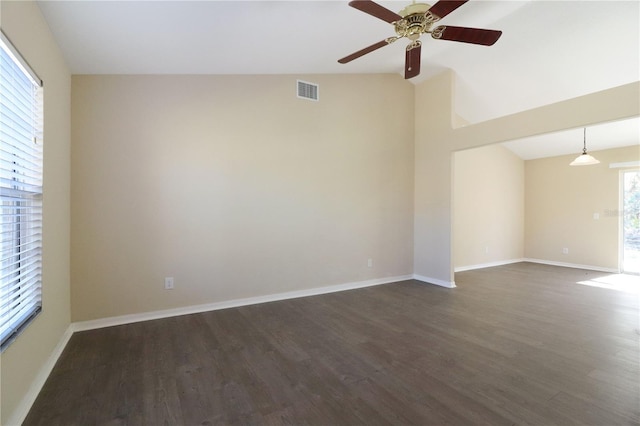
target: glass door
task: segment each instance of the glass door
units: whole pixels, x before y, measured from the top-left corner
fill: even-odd
[[[640,274],[640,171],[626,171],[622,172],[622,205],[623,209],[622,218],[622,231],[623,253],[622,266],[623,272],[627,273]]]

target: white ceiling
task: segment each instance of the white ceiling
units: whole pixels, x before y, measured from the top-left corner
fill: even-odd
[[[576,156],[582,153],[584,136],[583,128],[571,130],[550,134],[526,138],[501,144],[508,148],[521,158],[526,160],[572,154]],[[640,117],[627,120],[603,124],[589,127],[586,132],[586,144],[588,152],[597,157],[596,152],[601,150],[640,144],[639,140],[640,134]],[[638,153],[640,161],[640,145]]]
[[[348,6],[346,1],[147,1],[43,0],[38,2],[73,74],[310,74],[333,73],[403,73],[405,42],[399,41],[343,66],[336,60],[394,34],[391,25]],[[420,82],[446,69],[453,69],[459,77],[455,98],[457,113],[467,121],[474,123],[610,88],[640,80],[640,1],[630,1],[494,1],[472,0],[441,20],[445,24],[503,30],[503,37],[492,47],[470,45],[423,37],[422,74],[411,82]],[[515,142],[508,146],[525,159],[580,151],[582,139],[581,130],[554,136],[543,136],[521,142],[528,149],[520,149]],[[640,131],[636,122],[616,125],[601,131],[607,144],[638,143]],[[408,5],[407,1],[379,1],[382,5],[396,12]],[[594,141],[588,133],[588,150],[598,150],[597,132],[594,127]],[[562,153],[557,146],[565,139],[571,145]]]

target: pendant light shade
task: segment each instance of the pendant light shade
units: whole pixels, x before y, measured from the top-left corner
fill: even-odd
[[[592,156],[587,153],[586,144],[586,128],[584,128],[584,133],[583,150],[582,154],[578,156],[575,160],[570,163],[570,166],[574,166],[591,165],[598,164],[601,162]]]

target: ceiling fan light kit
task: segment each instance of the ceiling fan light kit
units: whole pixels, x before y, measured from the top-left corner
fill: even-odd
[[[435,23],[468,1],[469,0],[441,0],[432,6],[425,3],[414,3],[407,6],[397,14],[370,0],[355,0],[348,2],[350,6],[392,24],[397,35],[388,38],[338,60],[339,63],[345,64],[364,55],[394,42],[402,38],[408,38],[410,42],[406,49],[405,68],[405,79],[410,79],[420,74],[420,60],[422,43],[419,39],[422,34],[431,34],[432,38],[489,46],[493,45],[501,37],[501,31],[465,27],[443,26],[432,27]]]

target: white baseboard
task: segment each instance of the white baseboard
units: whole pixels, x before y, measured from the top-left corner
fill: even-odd
[[[83,331],[150,320],[211,311],[236,307],[296,298],[318,295],[361,288],[385,284],[412,279],[413,275],[398,276],[355,282],[303,290],[279,293],[269,295],[238,299],[164,310],[140,313],[72,323],[72,327],[73,331]]]
[[[457,267],[453,270],[456,272],[460,272],[504,265],[522,262],[527,262],[572,268],[589,270],[612,273],[619,273],[619,270],[612,268],[607,268],[590,265],[586,265],[552,261],[532,258],[523,258],[519,259],[514,259],[492,262],[481,264]]]
[[[67,344],[73,333],[73,329],[70,324],[65,331],[51,354],[45,363],[41,367],[27,392],[18,405],[7,422],[7,426],[17,426],[23,423],[37,397]]]
[[[413,279],[429,284],[432,284],[447,288],[455,288],[456,286],[454,281],[446,281],[434,278],[427,277],[420,275],[414,274]]]
[[[601,272],[614,273],[621,273],[617,268],[609,268],[601,267],[590,265],[586,265],[569,263],[552,261],[539,259],[529,258],[525,258],[521,261],[526,262],[537,263],[542,264],[572,268],[589,270]]]
[[[491,267],[499,266],[516,263],[522,262],[527,260],[521,258],[519,259],[513,259],[497,261],[480,264],[463,266],[457,267],[454,268],[454,272],[460,272]]]

